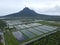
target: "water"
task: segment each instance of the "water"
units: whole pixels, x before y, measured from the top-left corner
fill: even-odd
[[[20,31],[15,31],[17,32],[12,32],[12,33],[17,40],[22,41],[27,39],[28,38],[24,36]]]
[[[0,32],[0,35],[3,35],[3,32]]]
[[[17,40],[19,40],[19,41],[23,41],[28,39],[36,37],[36,35],[41,35],[41,34],[48,33],[48,32],[52,31],[57,28],[50,27],[50,26],[45,26],[44,24],[43,26],[38,26],[33,28],[30,28],[25,30],[20,30],[20,31],[12,32],[12,33]],[[17,26],[18,29],[20,29],[20,28],[24,28],[23,26],[21,27],[21,25]],[[22,31],[20,32],[20,31]],[[21,33],[21,32],[23,32]],[[23,34],[23,33],[25,33]],[[35,35],[35,34],[37,34]]]
[[[51,28],[47,26],[39,26],[38,28],[47,30],[48,31],[53,31],[54,29],[55,28]]]
[[[40,29],[49,31],[51,29],[46,28],[43,26],[38,26],[40,27],[36,27]]]
[[[36,34],[37,35],[41,35],[43,33],[41,32],[40,32],[34,29],[31,28],[29,29],[28,30]]]
[[[34,29],[39,30],[41,32],[47,33],[48,31],[35,27]]]
[[[22,32],[30,38],[32,38],[36,36],[27,30],[21,30]]]

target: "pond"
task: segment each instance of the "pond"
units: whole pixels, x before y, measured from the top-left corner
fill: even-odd
[[[28,38],[24,36],[20,31],[15,31],[17,32],[12,32],[12,33],[17,40],[22,41],[27,39]]]
[[[32,38],[36,36],[27,30],[21,30],[22,32],[30,38]]]
[[[35,29],[29,28],[31,29],[27,29],[30,31],[36,34],[36,35],[40,35],[44,33],[40,32]]]

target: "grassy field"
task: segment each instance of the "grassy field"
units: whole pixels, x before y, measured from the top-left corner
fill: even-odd
[[[2,45],[4,44],[0,42],[0,45]]]
[[[47,21],[38,21],[40,22],[36,22],[44,25],[55,26],[60,27],[60,24],[57,22],[52,23]]]
[[[6,32],[4,33],[5,41],[6,45],[19,45],[20,44],[12,34],[11,32]]]

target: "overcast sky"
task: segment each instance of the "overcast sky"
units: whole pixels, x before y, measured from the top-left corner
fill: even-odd
[[[0,16],[3,16],[8,14],[15,13],[21,11],[24,7],[28,7],[33,10],[37,12],[38,13],[40,13],[52,15],[54,14],[55,15],[60,15],[60,0],[0,0]]]

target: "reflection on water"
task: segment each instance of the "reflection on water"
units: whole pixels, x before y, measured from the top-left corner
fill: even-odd
[[[20,31],[15,31],[17,32],[12,32],[14,36],[17,40],[22,41],[28,38],[24,36]]]

